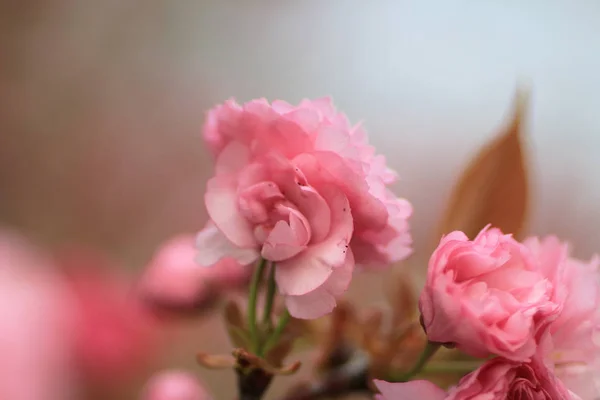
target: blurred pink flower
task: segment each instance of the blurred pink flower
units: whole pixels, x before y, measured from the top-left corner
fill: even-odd
[[[208,183],[205,201],[212,224],[200,233],[198,240],[199,262],[208,267],[224,257],[234,257],[242,264],[248,264],[260,257],[276,263],[276,280],[290,313],[297,318],[316,318],[329,312],[336,306],[336,297],[347,290],[356,260],[365,266],[387,264],[409,256],[411,243],[407,220],[413,210],[408,202],[393,195],[386,187],[395,180],[395,174],[385,166],[385,160],[369,146],[365,132],[359,127],[351,127],[343,114],[337,112],[329,99],[306,100],[296,107],[282,101],[268,102],[262,99],[252,101],[241,106],[231,100],[209,112],[203,135],[216,158],[216,174]]]
[[[2,356],[0,363],[0,399],[23,400],[63,400],[78,397],[77,393],[92,380],[98,380],[107,386],[122,382],[144,367],[155,353],[157,341],[154,320],[132,294],[130,282],[110,270],[113,266],[96,253],[76,248],[49,256],[20,236],[0,230],[0,336],[0,352]]]
[[[73,298],[76,313],[74,317],[75,327],[74,356],[79,368],[88,379],[111,383],[127,379],[148,365],[156,353],[159,338],[155,319],[136,296],[128,279],[111,270],[115,266],[99,254],[81,249],[72,249],[61,253],[56,259],[59,267],[65,271],[65,278]]]
[[[424,380],[417,380],[400,383],[393,383],[379,380],[375,380],[374,383],[381,394],[375,396],[375,400],[399,400],[408,399],[431,400],[441,400],[446,399],[447,395],[445,391],[441,389],[431,382]]]
[[[0,230],[0,399],[21,400],[63,400],[76,398],[76,383],[74,379],[71,361],[71,347],[73,339],[72,308],[72,300],[69,296],[63,281],[53,273],[51,260],[16,234]]]
[[[554,236],[549,236],[542,239],[534,237],[527,239],[524,243],[533,253],[551,280],[557,274],[565,292],[563,309],[556,319],[550,322],[549,331],[552,347],[548,357],[555,365],[557,375],[566,383],[567,387],[584,399],[595,399],[600,397],[599,376],[600,349],[598,339],[600,324],[600,288],[599,261],[596,256],[588,263],[569,257],[569,250],[567,245]]]
[[[142,399],[145,400],[210,400],[211,398],[206,389],[200,383],[195,376],[187,372],[174,370],[172,371],[166,371],[158,373],[152,377],[145,387]]]
[[[556,272],[554,277],[547,276],[529,249],[508,235],[504,235],[497,229],[484,228],[472,242],[461,232],[454,232],[443,237],[438,247],[430,258],[426,283],[419,302],[424,328],[430,341],[455,344],[461,350],[475,357],[485,357],[491,353],[517,361],[526,360],[535,353],[541,328],[558,315],[562,306]],[[553,262],[562,263],[560,257]]]
[[[252,268],[246,265],[242,265],[232,258],[223,258],[212,268],[199,268],[196,262],[197,251],[195,243],[196,239],[195,235],[179,235],[167,241],[159,248],[146,268],[140,283],[140,292],[143,297],[162,305],[189,308],[200,306],[213,300],[223,291],[237,288],[242,286],[248,282]]]

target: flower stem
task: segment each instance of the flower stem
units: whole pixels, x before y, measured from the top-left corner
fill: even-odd
[[[270,327],[272,324],[272,320],[271,316],[274,302],[276,288],[275,275],[275,263],[271,263],[268,280],[267,287],[266,299],[263,317],[263,323]]]
[[[423,374],[444,374],[465,373],[469,373],[477,369],[481,364],[481,362],[475,361],[450,361],[448,362],[435,362],[429,363],[423,367],[420,373]]]
[[[428,341],[419,358],[417,361],[409,371],[401,375],[398,379],[393,380],[400,382],[405,382],[409,380],[420,372],[430,359],[437,351],[441,346],[441,344]]]
[[[267,355],[269,351],[273,349],[277,345],[282,334],[284,330],[291,318],[291,316],[286,308],[283,313],[280,317],[279,321],[275,329],[272,334],[268,339],[263,348],[261,354],[263,355]]]
[[[258,263],[257,267],[255,268],[249,290],[248,313],[248,322],[252,349],[254,352],[258,351],[259,341],[256,319],[256,310],[258,293],[261,280],[266,264],[266,260],[261,258]]]

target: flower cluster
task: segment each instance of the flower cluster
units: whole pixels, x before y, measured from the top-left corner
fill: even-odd
[[[351,280],[355,264],[367,267],[385,266],[405,258],[412,252],[407,220],[412,211],[410,203],[392,194],[386,187],[397,179],[395,173],[386,166],[385,159],[369,146],[365,132],[360,126],[351,126],[344,115],[336,111],[329,99],[305,100],[296,107],[281,101],[256,100],[240,105],[231,100],[209,112],[203,135],[215,159],[215,176],[208,182],[205,201],[211,223],[198,235],[198,262],[205,266],[212,266],[225,258],[234,259],[244,266],[261,259],[271,263],[275,269],[275,279],[280,293],[284,295],[287,309],[295,318],[312,319],[328,314],[336,306],[336,298],[346,290]]]
[[[527,182],[519,141],[522,101],[508,130],[468,168],[438,232],[447,232],[429,258],[425,285],[418,302],[407,274],[402,276],[400,287],[388,296],[388,310],[378,309],[364,313],[340,298],[359,269],[380,270],[407,258],[413,250],[408,221],[412,212],[411,203],[393,194],[389,187],[398,177],[369,143],[361,125],[352,126],[328,99],[304,100],[298,105],[260,99],[240,105],[231,99],[209,111],[202,135],[215,161],[214,176],[208,181],[204,201],[210,219],[198,234],[178,234],[160,245],[135,284],[111,272],[112,264],[101,255],[76,246],[66,252],[46,252],[15,233],[0,229],[0,308],[12,321],[4,326],[0,350],[7,361],[1,367],[0,398],[20,400],[70,398],[71,393],[88,392],[133,381],[153,363],[163,337],[160,329],[179,318],[163,318],[185,312],[203,314],[224,299],[223,321],[233,349],[227,354],[196,353],[196,361],[204,367],[234,369],[240,399],[262,399],[275,376],[295,374],[302,363],[286,360],[302,335],[321,350],[315,367],[315,381],[292,385],[285,400],[313,400],[369,392],[378,400],[420,399],[425,400],[595,400],[600,399],[600,258],[583,261],[572,258],[569,246],[553,236],[520,240],[489,225],[476,234],[488,221],[518,234],[523,223],[527,200]],[[147,383],[140,397],[146,400],[212,399],[212,390],[188,371],[166,369],[155,374]],[[231,295],[241,289],[248,292],[246,305]],[[518,200],[507,202],[498,193],[519,193]],[[331,313],[327,324],[310,321]],[[456,355],[465,359],[439,360]]]
[[[497,229],[487,227],[472,242],[462,232],[454,232],[444,236],[430,259],[426,283],[419,302],[423,326],[431,346],[442,344],[454,346],[471,356],[489,359],[447,392],[427,381],[414,381],[399,383],[376,382],[383,399],[390,400],[407,398],[464,400],[475,398],[504,399],[567,399],[596,398],[598,389],[592,376],[600,350],[595,341],[600,322],[598,308],[600,301],[597,260],[586,263],[570,258],[568,247],[552,236],[541,239],[529,238],[521,243]],[[579,368],[580,379],[572,379],[575,374],[570,373],[575,366]]]

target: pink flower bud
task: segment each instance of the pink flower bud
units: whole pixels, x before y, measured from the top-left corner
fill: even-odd
[[[140,283],[140,289],[143,297],[160,304],[178,307],[189,307],[203,303],[211,297],[211,291],[207,283],[205,270],[196,264],[195,260],[196,254],[194,235],[181,235],[173,238],[164,243],[156,252],[146,269]]]
[[[205,304],[223,293],[240,287],[248,282],[253,267],[241,264],[234,259],[228,257],[218,260],[215,264],[208,267],[202,266],[197,263],[198,251],[196,247],[196,236],[183,234],[166,241],[158,250],[148,265],[141,280],[140,289],[142,296],[161,305],[187,308]]]

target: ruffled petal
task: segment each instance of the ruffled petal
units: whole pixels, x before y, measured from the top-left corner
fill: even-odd
[[[288,310],[293,317],[301,319],[315,319],[330,313],[335,307],[337,303],[336,298],[345,292],[350,284],[355,263],[354,258],[351,251],[348,251],[345,262],[341,267],[334,269],[325,283],[316,289],[304,295],[296,296],[286,296],[286,305]]]
[[[276,281],[280,292],[285,295],[302,295],[313,291],[324,283],[333,272],[333,267],[322,260],[315,257],[309,257],[305,254],[311,250],[309,249],[295,257],[277,264],[275,274]]]
[[[256,244],[251,224],[242,216],[238,207],[238,199],[236,183],[234,179],[226,175],[213,177],[208,183],[205,198],[205,202],[208,213],[212,221],[231,242],[237,246],[247,248],[254,247]]]
[[[336,153],[328,151],[322,151],[309,154],[305,152],[294,159],[294,163],[298,166],[306,176],[309,185],[316,187],[320,193],[323,187],[327,187],[334,184],[347,195],[353,210],[356,225],[366,229],[378,230],[384,228],[388,219],[388,212],[382,201],[369,193],[369,188],[364,178],[348,165],[348,161]]]
[[[283,295],[301,295],[312,291],[323,284],[334,268],[341,266],[345,260],[353,230],[353,219],[348,200],[342,192],[333,188],[328,188],[321,193],[328,203],[331,210],[331,229],[327,238],[320,243],[310,246],[296,257],[283,261],[277,265],[276,278],[279,289]]]
[[[240,142],[234,141],[227,144],[217,157],[215,168],[215,174],[219,175],[237,173],[241,171],[244,167],[248,165],[250,158],[250,150]]]
[[[246,265],[255,261],[259,257],[259,252],[253,248],[241,248],[236,246],[228,240],[218,228],[214,224],[210,223],[197,235],[196,242],[196,250],[197,248],[196,262],[200,265],[206,267],[210,267],[225,258],[230,258],[234,259],[242,265]]]
[[[285,300],[287,309],[294,318],[303,319],[315,319],[323,316],[331,312],[336,307],[336,300],[334,296],[325,290],[319,288],[303,295],[297,296],[286,296]]]
[[[305,249],[310,237],[310,228],[307,222],[302,215],[296,212],[290,212],[289,217],[289,223],[282,220],[278,221],[267,237],[262,248],[262,257],[268,260],[277,262],[285,260],[295,256]]]

